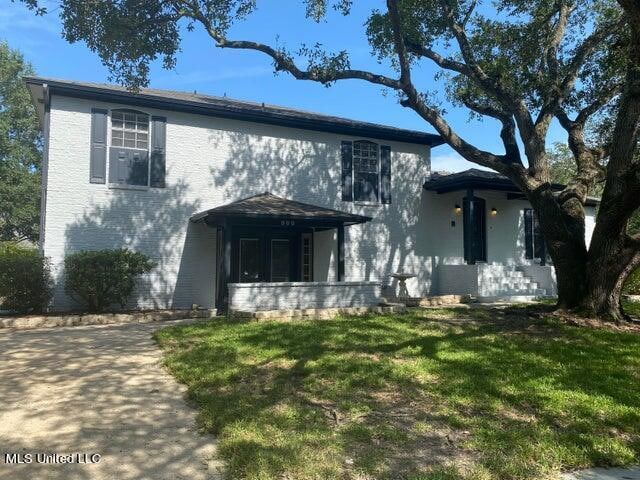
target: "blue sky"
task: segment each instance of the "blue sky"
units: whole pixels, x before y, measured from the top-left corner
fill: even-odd
[[[184,33],[182,47],[175,71],[164,71],[159,64],[151,70],[151,87],[199,92],[298,108],[417,130],[433,131],[431,127],[413,112],[400,106],[392,92],[385,93],[378,87],[354,80],[339,82],[328,88],[315,83],[298,81],[285,74],[274,76],[269,58],[257,52],[227,51],[216,48],[201,29]],[[302,43],[313,44],[319,41],[327,50],[338,51],[345,48],[350,54],[352,67],[390,74],[388,67],[377,63],[367,44],[363,24],[370,9],[383,6],[380,0],[365,0],[357,1],[351,16],[346,18],[332,11],[327,21],[318,24],[305,20],[301,0],[265,1],[248,20],[233,27],[228,38],[262,41],[271,44],[278,43],[294,49]],[[50,13],[44,17],[37,17],[19,2],[6,2],[0,12],[0,39],[7,41],[11,47],[19,49],[34,66],[39,75],[74,80],[108,82],[108,72],[102,65],[98,57],[83,44],[69,44],[61,38],[61,27],[55,2],[49,0]],[[497,123],[491,120],[469,121],[467,111],[449,106],[445,103],[446,117],[454,128],[467,140],[479,147],[498,153],[502,152]],[[462,159],[447,146],[440,146],[431,153],[433,170],[457,171],[476,166]],[[414,78],[419,87],[441,96],[442,84],[433,79],[436,70],[426,62],[414,71]],[[553,127],[548,141],[564,140],[560,128]]]

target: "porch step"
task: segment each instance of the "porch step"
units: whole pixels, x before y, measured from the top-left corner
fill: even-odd
[[[481,296],[487,298],[496,298],[539,297],[546,296],[546,290],[539,288],[539,285],[531,278],[525,275],[523,271],[514,266],[508,266],[495,264],[485,265],[480,283]]]

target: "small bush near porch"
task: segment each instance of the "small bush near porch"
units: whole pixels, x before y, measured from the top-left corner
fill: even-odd
[[[171,373],[189,386],[189,395],[199,409],[199,426],[219,437],[219,454],[226,462],[230,479],[338,479],[403,478],[417,480],[466,478],[481,479],[541,479],[565,470],[596,465],[624,465],[640,463],[640,334],[628,331],[572,326],[546,315],[531,315],[527,308],[505,310],[451,309],[417,311],[401,316],[346,318],[330,321],[233,323],[219,320],[197,325],[169,328],[156,333]]]

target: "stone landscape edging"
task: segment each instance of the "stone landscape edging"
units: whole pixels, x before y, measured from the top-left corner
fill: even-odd
[[[101,313],[89,314],[90,313],[33,315],[0,317],[0,329],[24,329],[47,328],[69,326],[77,326],[100,325],[128,323],[149,323],[159,321],[164,321],[184,319],[207,319],[216,314],[209,310],[154,310],[152,311],[122,312]]]

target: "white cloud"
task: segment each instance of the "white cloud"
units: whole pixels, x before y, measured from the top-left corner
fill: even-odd
[[[437,155],[433,155],[431,161],[431,172],[440,171],[445,171],[453,173],[473,168],[488,170],[490,169],[467,161],[458,154],[453,152]]]

